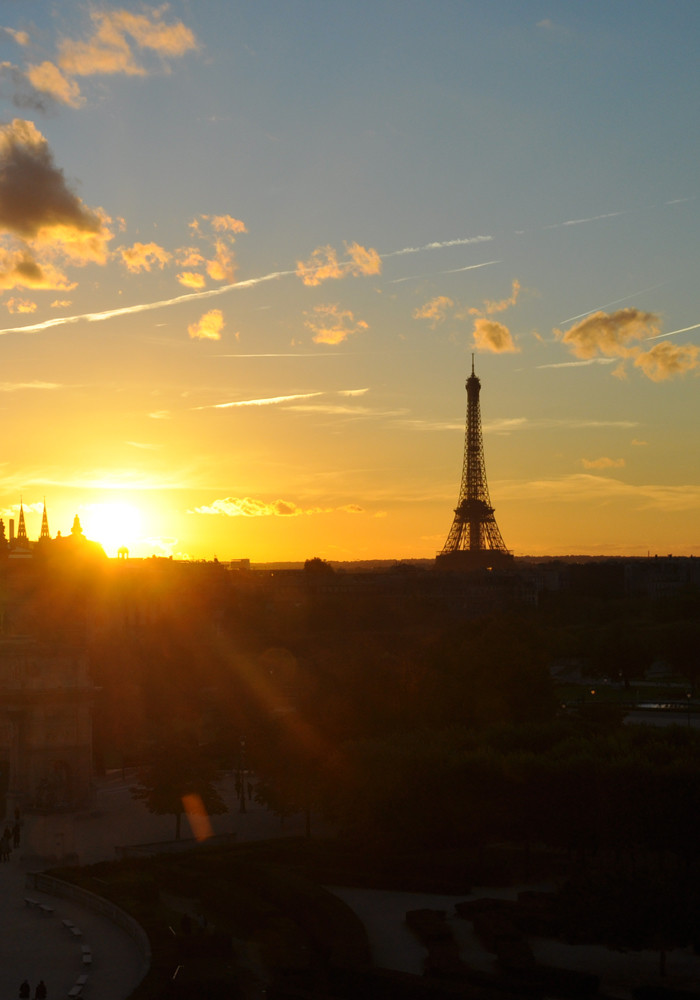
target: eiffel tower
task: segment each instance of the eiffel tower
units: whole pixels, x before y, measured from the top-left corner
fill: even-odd
[[[506,547],[495,519],[487,484],[483,446],[479,399],[481,383],[474,370],[474,358],[472,354],[472,372],[466,382],[467,400],[466,430],[462,476],[459,499],[452,525],[443,549],[436,558],[436,567],[440,569],[469,569],[501,567],[512,563],[513,557]]]

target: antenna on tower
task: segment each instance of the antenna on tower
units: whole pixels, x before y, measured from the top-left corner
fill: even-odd
[[[443,549],[435,560],[439,568],[460,569],[500,566],[511,562],[513,557],[506,547],[496,522],[489,494],[486,476],[479,401],[481,383],[474,370],[474,354],[472,354],[472,372],[466,383],[468,401],[463,466],[459,500],[454,512],[454,519]]]

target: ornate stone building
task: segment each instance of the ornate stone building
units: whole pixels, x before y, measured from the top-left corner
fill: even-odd
[[[82,652],[40,643],[25,637],[2,637],[0,641],[0,814],[11,815],[16,807],[50,812],[74,808],[90,801],[92,789],[92,733],[91,706],[94,688],[88,674],[86,661]]]

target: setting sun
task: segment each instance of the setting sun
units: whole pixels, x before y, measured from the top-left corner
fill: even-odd
[[[90,539],[100,543],[108,556],[113,557],[117,555],[119,549],[123,547],[130,549],[139,541],[142,527],[142,515],[139,509],[130,504],[122,502],[98,503],[88,507],[80,517],[84,533]]]

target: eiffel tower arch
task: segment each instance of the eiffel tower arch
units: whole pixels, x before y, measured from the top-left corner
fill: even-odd
[[[463,466],[459,498],[451,528],[444,546],[436,559],[436,569],[460,569],[495,568],[510,565],[514,558],[506,547],[495,519],[487,484],[482,434],[479,397],[481,384],[474,370],[474,358],[472,355],[472,371],[466,382],[467,400],[467,414]]]

